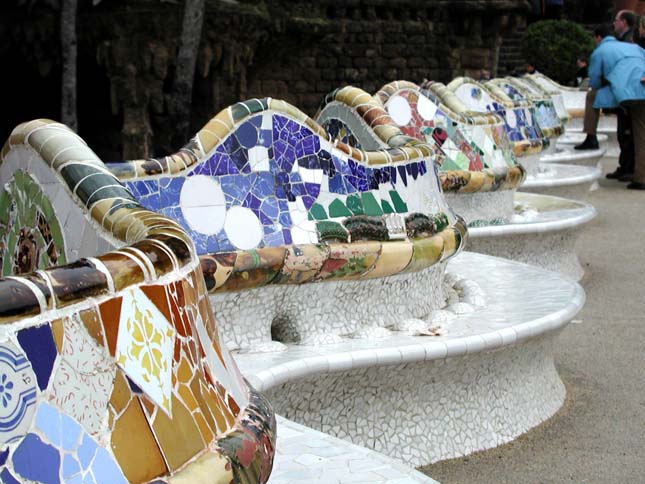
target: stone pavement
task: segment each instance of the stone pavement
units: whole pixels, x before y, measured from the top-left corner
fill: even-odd
[[[551,419],[509,444],[464,458],[441,462],[421,469],[442,484],[459,483],[645,483],[645,192],[627,190],[624,183],[603,179],[599,189],[590,194],[589,201],[598,209],[598,216],[585,229],[578,244],[578,253],[587,273],[582,282],[587,294],[587,301],[575,324],[570,324],[562,333],[555,348],[555,360],[567,388],[568,398],[563,408]],[[613,171],[617,163],[615,158],[603,160],[604,172]]]

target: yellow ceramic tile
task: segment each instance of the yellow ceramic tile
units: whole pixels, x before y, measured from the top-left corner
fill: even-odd
[[[64,327],[61,319],[57,319],[51,323],[51,327],[55,343],[59,354],[61,353],[62,349],[64,334]]]
[[[435,236],[427,238],[414,239],[414,251],[412,260],[410,264],[406,269],[405,272],[412,272],[420,270],[430,266],[440,260],[444,249],[444,239],[439,235],[435,235]]]
[[[103,329],[98,312],[93,308],[92,309],[84,310],[79,313],[79,316],[89,334],[101,347],[105,347],[106,343],[104,338]]]
[[[209,442],[213,440],[214,434],[207,422],[205,418],[200,411],[193,412],[193,416],[202,435],[202,437],[205,442]]]
[[[111,407],[113,408],[117,415],[121,414],[131,400],[132,394],[131,390],[127,381],[121,370],[117,368],[110,402]]]
[[[205,446],[196,423],[188,409],[172,394],[172,418],[159,410],[152,421],[152,427],[162,452],[172,472],[176,471],[201,451]]]
[[[413,252],[413,246],[411,242],[407,241],[399,241],[395,242],[383,242],[380,254],[373,269],[362,277],[367,278],[378,278],[402,272],[409,264],[412,258]]]
[[[143,483],[167,473],[167,468],[151,429],[139,403],[138,399],[133,399],[125,411],[116,422],[110,437],[113,453],[120,467],[128,481],[134,483]]]

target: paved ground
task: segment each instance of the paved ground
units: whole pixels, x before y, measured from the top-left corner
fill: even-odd
[[[464,458],[441,462],[424,468],[424,472],[442,483],[645,483],[645,191],[625,190],[625,184],[602,179],[600,188],[590,195],[590,201],[598,211],[598,217],[588,225],[578,244],[578,253],[587,273],[583,281],[588,301],[579,316],[580,324],[570,324],[563,332],[555,349],[555,360],[568,391],[568,399],[564,406],[554,417],[510,444]],[[603,161],[605,171],[615,169],[615,160]]]

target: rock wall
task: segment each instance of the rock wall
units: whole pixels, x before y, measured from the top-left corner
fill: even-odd
[[[421,82],[424,78],[447,81],[458,75],[476,75],[482,69],[495,72],[502,33],[522,22],[529,3],[523,0],[402,0],[394,3],[382,0],[264,1],[207,1],[205,22],[198,58],[193,95],[192,127],[195,131],[222,108],[249,97],[273,97],[287,100],[312,116],[323,96],[334,88],[351,83],[372,92],[391,80],[404,79]],[[99,2],[97,6],[81,2],[78,24],[79,48],[79,132],[98,153],[106,159],[135,158],[168,153],[178,148],[182,140],[173,140],[173,128],[167,120],[166,100],[170,92],[181,31],[183,4],[153,0]],[[10,91],[28,104],[21,109],[32,115],[59,118],[56,86],[60,84],[58,14],[46,1],[28,11],[23,7],[0,6],[0,34],[5,41],[0,53],[20,70],[22,78],[0,80],[0,91]],[[4,137],[22,117],[21,112],[8,114],[1,128]]]

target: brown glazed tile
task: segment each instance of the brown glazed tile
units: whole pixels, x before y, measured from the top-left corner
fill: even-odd
[[[120,415],[130,402],[132,398],[132,392],[124,374],[121,369],[117,368],[115,378],[113,384],[113,388],[110,400],[110,404],[116,415]]]
[[[151,262],[153,264],[157,277],[160,277],[172,271],[173,269],[173,262],[170,256],[158,246],[147,241],[142,241],[132,245],[142,251]]]
[[[213,393],[209,392],[207,386],[203,384],[199,378],[195,378],[192,382],[190,386],[194,396],[199,404],[203,415],[207,420],[214,434],[218,435],[231,428],[232,415],[230,414],[230,410],[226,407],[225,403]]]
[[[89,334],[101,347],[105,347],[106,343],[104,336],[103,330],[98,311],[94,308],[80,311],[79,316]]]
[[[145,277],[144,273],[140,266],[132,259],[124,255],[116,253],[109,253],[98,257],[104,264],[112,276],[114,282],[115,290],[118,291],[130,286],[144,281]]]
[[[54,268],[46,271],[51,281],[55,296],[57,305],[60,308],[84,299],[109,293],[106,276],[95,268],[90,262],[84,260],[80,260],[62,267]]]
[[[53,301],[51,292],[44,278],[40,274],[36,273],[31,273],[20,276],[34,283],[38,287],[45,298],[46,302],[46,309],[53,309]]]
[[[169,307],[168,300],[165,287],[161,285],[144,285],[139,287],[144,293],[162,313],[169,323],[172,321],[172,315]]]
[[[138,399],[133,399],[125,411],[116,421],[111,436],[111,446],[117,461],[125,476],[129,482],[138,483],[147,482],[168,472],[164,460]]]
[[[53,336],[57,349],[58,353],[60,354],[62,350],[64,337],[64,327],[62,319],[58,319],[51,322],[51,328]]]
[[[193,415],[194,419],[201,433],[202,437],[205,442],[209,442],[213,440],[214,434],[211,428],[208,424],[204,416],[200,411],[196,411]]]
[[[171,472],[174,472],[196,455],[205,447],[201,434],[192,416],[181,402],[173,393],[171,406],[172,410],[172,417],[168,417],[163,411],[157,411],[151,426]]]
[[[115,356],[119,325],[122,302],[122,297],[115,297],[103,303],[99,306],[104,333],[110,354]]]
[[[184,295],[182,281],[178,281],[169,284],[166,288],[167,295],[167,299],[169,302],[169,309],[173,319],[168,319],[170,320],[180,336],[185,337],[189,334],[190,323],[188,319],[187,310]]]
[[[4,294],[9,296],[0,299],[0,323],[7,322],[11,322],[18,318],[35,315],[41,313],[39,302],[35,294],[24,284],[15,280],[9,279],[2,279],[0,282],[0,293]]]

